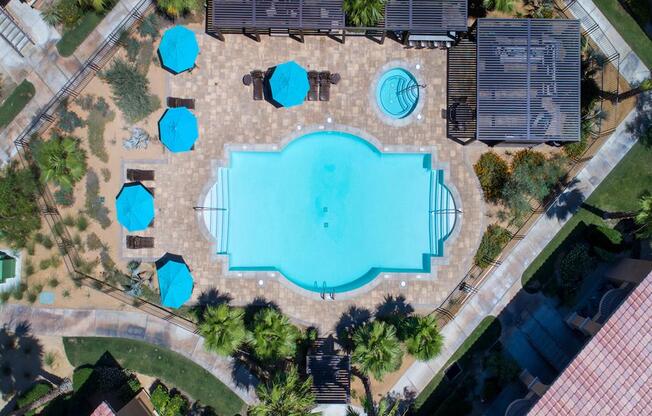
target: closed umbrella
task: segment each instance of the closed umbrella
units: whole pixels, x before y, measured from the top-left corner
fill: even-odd
[[[130,232],[142,230],[147,228],[154,218],[154,199],[152,194],[139,182],[133,182],[129,183],[125,183],[116,197],[116,209],[118,221]]]

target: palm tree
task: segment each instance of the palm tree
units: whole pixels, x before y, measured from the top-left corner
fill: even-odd
[[[184,14],[192,12],[198,10],[200,7],[200,2],[196,0],[156,0],[158,7],[170,17],[174,18],[179,17]]]
[[[207,307],[203,315],[199,328],[200,333],[205,339],[205,343],[209,349],[221,355],[228,356],[235,352],[242,344],[245,340],[247,336],[246,330],[244,324],[244,311],[239,308],[233,308],[225,304]]]
[[[484,0],[485,7],[489,10],[495,10],[503,13],[510,14],[514,13],[516,1],[514,0]]]
[[[58,10],[55,4],[52,4],[41,10],[41,16],[44,22],[49,25],[53,27],[57,25],[61,22],[61,18]]]
[[[353,336],[354,349],[351,357],[352,361],[364,375],[373,375],[377,380],[381,380],[385,374],[395,371],[399,368],[402,362],[403,352],[396,334],[396,329],[391,325],[379,321],[375,321],[358,329]]]
[[[399,416],[400,402],[396,400],[381,399],[377,406],[369,403],[365,401],[364,405],[365,411],[368,415],[374,414],[376,416]],[[348,406],[346,410],[346,416],[361,416],[361,413],[349,406]],[[401,415],[404,415],[408,412],[404,411]],[[374,409],[370,408],[370,406],[374,406]]]
[[[636,235],[640,238],[644,239],[652,237],[652,195],[647,195],[642,197],[639,201],[639,208],[638,212],[635,217],[635,222],[639,227],[636,231]]]
[[[301,380],[297,368],[293,366],[286,372],[278,372],[271,383],[258,385],[257,392],[260,403],[250,407],[247,414],[251,416],[275,416],[279,415],[296,416],[310,415],[315,406],[315,398],[311,390],[312,386],[312,378],[310,377],[303,381]]]
[[[434,315],[420,316],[411,318],[410,332],[405,342],[408,352],[419,360],[426,361],[431,359],[440,354],[443,344],[443,337],[439,331],[436,319]]]
[[[55,137],[50,140],[39,144],[36,150],[36,159],[41,172],[41,177],[44,182],[53,182],[66,189],[70,189],[77,182],[83,178],[86,172],[86,153],[80,148],[77,140],[71,137]]]
[[[260,359],[264,361],[271,361],[291,357],[296,353],[297,343],[302,333],[290,322],[288,318],[275,309],[271,308],[265,308],[256,313],[253,320],[253,328],[251,336],[251,342],[255,355]]]
[[[347,20],[352,26],[363,27],[374,27],[378,22],[382,20],[384,15],[385,1],[383,0],[345,0],[342,7],[346,15]]]

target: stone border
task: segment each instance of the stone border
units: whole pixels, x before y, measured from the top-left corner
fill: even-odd
[[[416,106],[410,114],[403,118],[396,118],[386,115],[380,108],[376,99],[376,87],[382,75],[389,70],[397,67],[405,70],[412,74],[412,75],[420,86],[424,83],[420,73],[420,68],[423,64],[421,61],[412,63],[402,60],[392,60],[381,67],[375,74],[371,83],[370,83],[368,96],[370,105],[380,120],[384,123],[394,127],[404,127],[416,121],[419,122],[422,120],[422,111],[425,104],[425,89],[419,89],[419,98]]]
[[[203,188],[197,200],[198,206],[202,206],[208,193],[217,180],[219,168],[229,166],[231,152],[240,151],[281,152],[292,141],[307,134],[322,131],[339,131],[355,135],[369,142],[381,153],[429,153],[431,157],[431,170],[444,170],[444,175],[448,180],[445,185],[451,193],[457,211],[455,227],[446,240],[448,242],[453,241],[459,235],[462,224],[461,198],[454,181],[450,180],[450,167],[448,162],[439,162],[437,158],[437,150],[435,146],[396,145],[384,146],[378,139],[362,130],[350,126],[335,124],[329,116],[326,124],[309,126],[305,128],[299,124],[295,131],[287,135],[277,144],[261,144],[227,143],[224,147],[224,155],[221,159],[212,161],[213,173],[210,181]],[[197,218],[201,232],[205,237],[210,235],[211,259],[222,263],[222,275],[228,278],[232,277],[248,279],[258,279],[259,286],[263,286],[268,279],[274,279],[282,285],[296,293],[314,300],[322,299],[320,293],[303,288],[293,283],[280,272],[276,270],[256,271],[243,271],[229,270],[229,255],[217,254],[217,243],[204,223],[202,212],[197,212]],[[437,275],[437,265],[448,265],[448,256],[439,257],[431,256],[430,261],[430,272],[417,273],[413,272],[379,272],[371,281],[356,289],[336,294],[337,300],[347,300],[369,292],[380,284],[385,279],[394,279],[401,285],[407,285],[407,281],[412,279],[429,280],[435,280]]]

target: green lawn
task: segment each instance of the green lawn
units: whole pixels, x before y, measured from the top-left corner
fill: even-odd
[[[644,63],[648,68],[652,68],[652,41],[646,34],[636,21],[620,4],[618,0],[594,0],[596,5],[607,18],[628,44]]]
[[[652,148],[646,148],[639,141],[609,174],[587,200],[584,205],[588,208],[592,207],[592,211],[582,208],[571,218],[523,273],[522,283],[524,287],[533,279],[538,280],[546,279],[554,273],[554,258],[553,253],[565,251],[565,247],[570,246],[580,233],[580,228],[590,224],[606,225],[600,215],[600,211],[633,211],[637,209],[638,199],[644,192],[652,192]]]
[[[60,55],[64,57],[68,57],[72,55],[78,47],[88,36],[102,20],[106,15],[92,12],[88,12],[80,18],[80,19],[74,27],[64,32],[61,38],[56,45]]]
[[[26,80],[25,80],[20,84],[18,85],[0,107],[0,130],[11,123],[11,122],[35,95],[35,88],[33,84]]]
[[[175,352],[138,341],[116,338],[78,337],[64,338],[64,343],[66,354],[70,363],[76,367],[84,365],[93,365],[107,351],[126,369],[158,378],[170,388],[175,387],[190,395],[192,399],[214,408],[218,415],[235,415],[243,410],[244,404],[230,389],[201,367]]]
[[[501,327],[500,323],[495,316],[486,316],[450,358],[444,366],[444,368],[437,373],[426,387],[417,397],[415,403],[416,415],[430,415],[441,403],[445,398],[449,396],[450,391],[442,391],[447,389],[438,389],[444,379],[444,370],[455,361],[459,361],[461,367],[464,369],[469,365],[472,357],[475,352],[487,349],[499,339],[501,331]]]

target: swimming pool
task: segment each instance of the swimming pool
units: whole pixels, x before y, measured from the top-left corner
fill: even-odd
[[[401,119],[410,115],[416,107],[419,99],[419,85],[413,75],[408,71],[399,67],[389,69],[383,74],[378,81],[376,88],[376,98],[377,104],[384,114],[393,118]]]
[[[277,271],[293,283],[305,289],[320,292],[344,292],[358,288],[374,279],[379,272],[430,272],[430,257],[443,255],[443,244],[455,225],[455,205],[449,190],[444,184],[443,170],[432,170],[431,153],[384,153],[360,137],[339,131],[317,131],[294,139],[280,152],[230,151],[229,166],[220,168],[215,182],[205,195],[203,218],[205,224],[216,242],[218,254],[228,255],[229,271]]]

